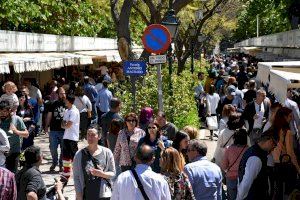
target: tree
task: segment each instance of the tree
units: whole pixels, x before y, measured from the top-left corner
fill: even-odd
[[[124,0],[122,3],[118,0],[110,0],[111,9],[112,17],[114,21],[117,34],[119,51],[121,56],[122,60],[135,59],[135,55],[133,53],[131,48],[132,42],[130,30],[130,16],[132,12],[132,9],[134,9],[136,14],[138,14],[146,25],[157,23],[161,23],[163,18],[164,14],[170,7],[174,9],[176,14],[180,12],[184,9],[190,4],[195,2],[192,0],[171,0],[168,2],[165,0],[158,1],[152,0]],[[175,42],[175,51],[179,66],[178,71],[179,74],[184,69],[184,65],[191,52],[183,49],[189,49],[189,40],[187,36],[187,27],[180,29],[179,36]],[[205,21],[211,17],[215,12],[218,7],[225,4],[229,0],[211,0],[204,5],[205,10],[203,19],[196,23],[197,30],[196,35],[200,34],[202,27]],[[141,57],[144,57],[148,54],[144,51]]]

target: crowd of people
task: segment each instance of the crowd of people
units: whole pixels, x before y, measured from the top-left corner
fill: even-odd
[[[54,80],[50,83],[47,92],[42,93],[38,86],[25,79],[22,86],[18,87],[11,80],[3,84],[3,94],[0,99],[0,189],[0,199],[64,199],[63,189],[68,183],[70,176],[73,176],[76,199],[110,199],[114,200],[129,199],[176,199],[217,200],[221,199],[238,200],[247,199],[260,200],[271,199],[280,200],[292,195],[299,198],[299,180],[300,170],[299,161],[300,153],[299,136],[300,120],[298,95],[297,91],[291,89],[287,91],[288,97],[284,105],[278,103],[274,97],[267,93],[267,86],[258,86],[255,80],[256,72],[256,59],[245,55],[238,55],[229,57],[211,57],[211,66],[206,73],[198,73],[199,83],[195,89],[195,97],[198,110],[200,123],[198,127],[187,126],[180,130],[173,123],[169,122],[165,113],[159,110],[156,114],[152,108],[144,106],[139,113],[126,113],[123,117],[120,113],[123,103],[109,90],[110,78],[107,74],[98,78],[95,85],[90,77],[84,77],[82,81],[67,83],[61,80]],[[52,164],[49,170],[55,172],[60,171],[60,176],[53,187],[47,189],[41,175],[39,168],[44,157],[39,145],[34,143],[34,138],[43,130],[49,137],[49,147],[52,159]],[[210,129],[210,140],[218,139],[213,159],[209,161],[206,156],[208,148],[204,141],[200,140],[199,128],[200,126]],[[84,139],[88,142],[85,148],[78,149],[78,142]]]

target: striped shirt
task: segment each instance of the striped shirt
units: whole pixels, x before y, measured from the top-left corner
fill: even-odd
[[[16,200],[17,198],[17,193],[15,177],[13,173],[6,169],[2,167],[0,167],[0,199],[3,200]]]

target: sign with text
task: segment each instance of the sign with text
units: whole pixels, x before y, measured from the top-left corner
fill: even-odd
[[[125,61],[123,65],[123,70],[125,75],[134,76],[142,76],[146,74],[146,63],[143,61]]]
[[[156,55],[152,56],[149,56],[149,63],[152,64],[161,64],[166,63],[167,60],[166,55]]]

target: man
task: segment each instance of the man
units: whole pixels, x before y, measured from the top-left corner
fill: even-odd
[[[57,149],[59,145],[61,150],[63,149],[62,148],[62,144],[63,140],[64,130],[61,126],[61,122],[63,121],[63,117],[65,110],[65,104],[66,94],[65,90],[61,87],[57,90],[59,98],[50,105],[48,114],[47,115],[45,127],[45,133],[48,133],[48,128],[50,124],[49,145],[49,146],[52,158],[52,164],[50,168],[50,171],[54,171],[58,163],[58,153]],[[61,172],[62,170],[62,153],[63,152],[61,151],[59,161],[59,168]]]
[[[23,121],[19,116],[15,115],[11,115],[11,109],[10,105],[8,101],[1,101],[0,104],[0,115],[1,121],[0,128],[4,130],[5,131],[9,141],[10,147],[9,153],[6,157],[6,168],[10,170],[12,172],[16,173],[18,168],[19,162],[19,157],[21,150],[21,142],[22,138],[26,138],[30,135],[29,134]]]
[[[244,98],[246,105],[253,101],[256,97],[256,84],[255,80],[250,80],[249,83],[249,90],[246,92],[245,92],[243,100]]]
[[[98,94],[98,91],[96,91],[95,87],[91,84],[88,76],[85,76],[84,79],[84,85],[83,87],[85,95],[88,97],[91,102],[92,106],[92,119],[96,119],[97,117],[96,103],[96,99]]]
[[[256,96],[255,100],[246,105],[244,112],[242,115],[243,119],[248,121],[248,125],[249,125],[248,131],[250,139],[251,144],[253,145],[256,141],[256,140],[260,138],[260,135],[262,132],[263,127],[268,118],[269,114],[269,104],[265,103],[266,93],[263,89],[259,89],[256,94]]]
[[[190,140],[188,147],[188,151],[187,153],[190,163],[185,166],[184,169],[185,173],[187,174],[192,186],[194,194],[197,200],[218,200],[222,199],[222,176],[221,169],[215,164],[209,161],[206,156],[207,152],[207,145],[203,142],[197,139]]]
[[[292,132],[295,137],[294,140],[296,142],[298,138],[299,140],[300,135],[299,130],[300,132],[300,115],[299,108],[296,102],[292,100],[291,101],[292,95],[292,89],[288,89],[287,94],[287,98],[285,102],[285,107],[289,108],[291,109],[293,114],[293,118],[290,123],[290,128]],[[294,146],[295,147],[296,147],[295,143]]]
[[[250,200],[263,200],[268,199],[268,190],[269,192],[268,184],[267,161],[267,157],[270,152],[275,148],[277,142],[275,140],[273,135],[273,131],[274,130],[270,129],[262,133],[261,137],[255,145],[251,146],[244,154],[240,162],[238,174],[238,180],[239,182],[237,191],[237,200],[241,200],[245,199]]]
[[[101,136],[101,132],[95,127],[90,127],[87,131],[87,138],[88,146],[85,148],[77,152],[74,158],[74,168],[73,172],[74,176],[74,183],[76,194],[76,200],[85,199],[89,200],[96,199],[100,199],[102,200],[111,198],[111,184],[110,180],[116,175],[115,166],[113,154],[111,150],[105,147],[98,145],[98,141],[100,140]],[[98,182],[98,186],[94,187]]]
[[[46,199],[46,187],[41,175],[41,173],[39,170],[39,166],[41,165],[42,161],[42,154],[40,148],[36,146],[31,146],[26,149],[26,150],[24,154],[25,158],[25,165],[22,169],[22,170],[17,173],[16,178],[17,185],[18,191],[18,200],[29,200]]]
[[[63,172],[62,174],[67,180],[70,176],[72,166],[72,162],[76,152],[77,152],[78,148],[79,132],[80,114],[78,109],[73,104],[75,100],[75,96],[72,94],[68,94],[65,99],[65,103],[67,110],[65,110],[62,123],[61,122],[61,126],[64,130],[65,129],[63,137],[62,162],[63,160]]]
[[[103,137],[102,142],[107,148],[107,141],[108,137],[107,136],[110,126],[111,123],[113,119],[118,119],[122,122],[124,122],[123,118],[119,115],[119,114],[121,107],[121,102],[120,100],[116,98],[112,98],[110,102],[110,111],[102,115],[101,119],[102,135]],[[110,147],[110,148],[113,152],[114,148],[114,147]]]
[[[34,86],[33,86],[30,79],[24,79],[23,84],[24,82],[24,86],[26,86],[29,90],[29,96],[34,99],[36,99],[38,104],[39,108],[36,113],[35,119],[38,123],[36,124],[35,131],[36,134],[39,134],[40,130],[41,125],[42,127],[41,112],[43,112],[44,107],[43,106],[43,102],[41,90]]]
[[[243,111],[243,103],[241,98],[237,96],[235,90],[236,90],[235,86],[231,85],[229,85],[226,89],[226,96],[221,97],[217,110],[217,112],[220,116],[222,113],[224,105],[228,104],[232,104],[235,108],[236,106],[236,111],[242,113]]]
[[[2,167],[0,167],[0,184],[1,182],[0,189],[0,199],[3,200],[16,200],[17,198],[17,191],[15,177],[13,173],[6,169]]]
[[[175,135],[178,130],[176,126],[172,123],[167,121],[167,119],[165,113],[161,111],[160,110],[157,114],[157,115],[156,119],[159,126],[162,134],[166,136],[168,139],[173,141],[175,137]]]
[[[110,104],[109,106],[110,101],[112,98],[113,97],[111,91],[108,90],[108,84],[110,83],[104,80],[102,83],[103,83],[103,87],[99,92],[96,101],[97,110],[98,118],[98,124],[101,125],[101,116],[105,113],[107,113],[110,109]]]
[[[0,128],[0,167],[5,167],[6,157],[5,153],[6,154],[10,150],[10,146],[7,134],[6,135],[5,131]]]
[[[238,89],[240,90],[244,89],[244,85],[247,81],[248,83],[249,78],[246,70],[246,67],[242,65],[240,66],[240,70],[237,74],[237,79],[236,77],[238,84]]]
[[[205,95],[204,86],[203,88],[202,82],[204,79],[204,74],[203,72],[199,72],[198,75],[199,85],[195,87],[195,96],[194,96],[196,101],[198,113],[198,117],[202,120],[200,121],[205,121],[205,112],[203,99]]]
[[[155,158],[154,155],[154,150],[150,146],[146,145],[141,145],[137,150],[135,158],[137,165],[135,169],[134,169],[137,174],[137,176],[141,183],[146,195],[147,195],[148,199],[153,200],[171,200],[169,188],[167,181],[159,174],[153,172],[150,166],[153,162]],[[114,184],[113,192],[112,195],[111,200],[124,200],[122,199],[140,200],[145,199],[141,192],[141,187],[138,186],[137,181],[134,176],[130,170],[129,170],[120,174],[117,180]]]

